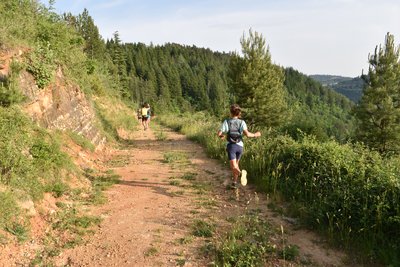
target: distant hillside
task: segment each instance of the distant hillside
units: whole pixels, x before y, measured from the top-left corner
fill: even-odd
[[[285,68],[285,80],[284,84],[288,91],[289,97],[289,103],[293,108],[293,116],[292,120],[288,125],[286,130],[292,136],[296,137],[297,129],[309,134],[315,135],[319,140],[325,140],[332,136],[339,140],[344,141],[350,135],[353,130],[353,119],[350,112],[354,103],[348,98],[306,75],[292,68]]]
[[[362,94],[362,90],[364,85],[364,81],[359,77],[352,78],[332,75],[310,75],[311,78],[319,82],[323,85],[329,87],[333,89],[337,92],[346,96],[354,102],[357,103],[360,99]]]

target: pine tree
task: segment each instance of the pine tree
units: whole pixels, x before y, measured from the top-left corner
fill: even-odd
[[[88,10],[85,8],[82,14],[78,15],[77,19],[75,19],[75,26],[86,42],[85,51],[89,58],[93,59],[95,58],[99,60],[103,60],[105,51],[105,44],[101,36],[97,27],[94,23],[93,18],[89,14]],[[66,18],[70,17],[67,14]]]
[[[250,29],[248,38],[243,35],[241,42],[243,58],[235,53],[231,61],[229,77],[231,81],[231,88],[235,97],[236,102],[244,109],[244,118],[251,124],[270,127],[276,127],[282,124],[287,115],[287,106],[283,84],[284,78],[284,74],[282,69],[271,62],[271,58],[269,50],[266,46],[265,40],[261,34],[254,32]]]
[[[394,40],[394,36],[388,33],[386,36],[384,46],[377,46],[373,55],[369,57],[369,70],[368,75],[362,76],[366,83],[360,103],[356,108],[356,115],[358,119],[358,135],[359,139],[372,148],[384,154],[400,152],[400,70],[399,47],[395,47]]]

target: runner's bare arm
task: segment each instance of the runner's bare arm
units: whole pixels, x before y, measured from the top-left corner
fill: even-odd
[[[261,133],[259,131],[255,133],[252,133],[247,130],[242,131],[244,132],[244,135],[250,138],[251,137],[260,137],[261,135]]]

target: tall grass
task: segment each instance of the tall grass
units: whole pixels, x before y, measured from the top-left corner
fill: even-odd
[[[245,152],[241,162],[241,167],[249,171],[250,180],[269,192],[278,193],[282,195],[297,208],[297,214],[310,226],[323,231],[339,244],[344,247],[356,247],[362,251],[366,258],[377,259],[386,264],[397,264],[400,260],[400,194],[400,158],[384,159],[378,154],[358,144],[347,144],[341,145],[334,141],[318,142],[314,138],[305,136],[297,141],[285,136],[270,134],[264,131],[264,136],[257,140],[245,140]],[[215,136],[220,124],[203,114],[197,114],[193,116],[187,114],[179,119],[175,116],[161,116],[161,121],[166,125],[179,130],[192,139],[204,145],[210,156],[226,161],[225,144]]]
[[[122,141],[118,133],[118,130],[122,129],[126,131],[130,131],[134,130],[138,123],[134,110],[123,104],[120,99],[112,97],[99,97],[95,99],[95,106],[99,120],[100,124],[98,128],[103,129],[105,135],[109,141]]]

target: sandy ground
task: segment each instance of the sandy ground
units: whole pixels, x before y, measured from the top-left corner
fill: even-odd
[[[228,166],[208,158],[200,146],[187,140],[184,136],[165,129],[162,130],[167,136],[166,140],[157,140],[152,129],[145,131],[141,129],[134,134],[132,144],[114,152],[114,156],[127,158],[129,163],[121,167],[113,168],[121,177],[121,182],[107,191],[109,202],[91,212],[104,218],[99,228],[93,236],[88,237],[86,244],[63,252],[56,260],[56,266],[207,266],[210,262],[200,251],[200,247],[204,246],[204,238],[196,238],[191,242],[179,242],[190,237],[194,219],[209,219],[222,222],[226,216],[236,216],[244,213],[246,209],[258,207],[277,229],[284,229],[284,234],[290,244],[296,244],[299,248],[302,257],[307,257],[312,263],[307,266],[343,266],[344,254],[325,247],[316,235],[308,231],[296,229],[290,221],[268,210],[266,197],[260,194],[256,197],[253,188],[249,185],[245,188],[241,188],[237,199],[234,191],[226,189],[222,182],[230,175]],[[178,178],[187,173],[196,173],[196,178],[212,187],[201,197],[190,189],[189,182]],[[187,162],[165,162],[164,153],[181,153],[187,156]],[[211,208],[205,208],[198,204],[201,199],[212,200],[216,204]],[[278,261],[271,266],[298,266],[294,263]]]

